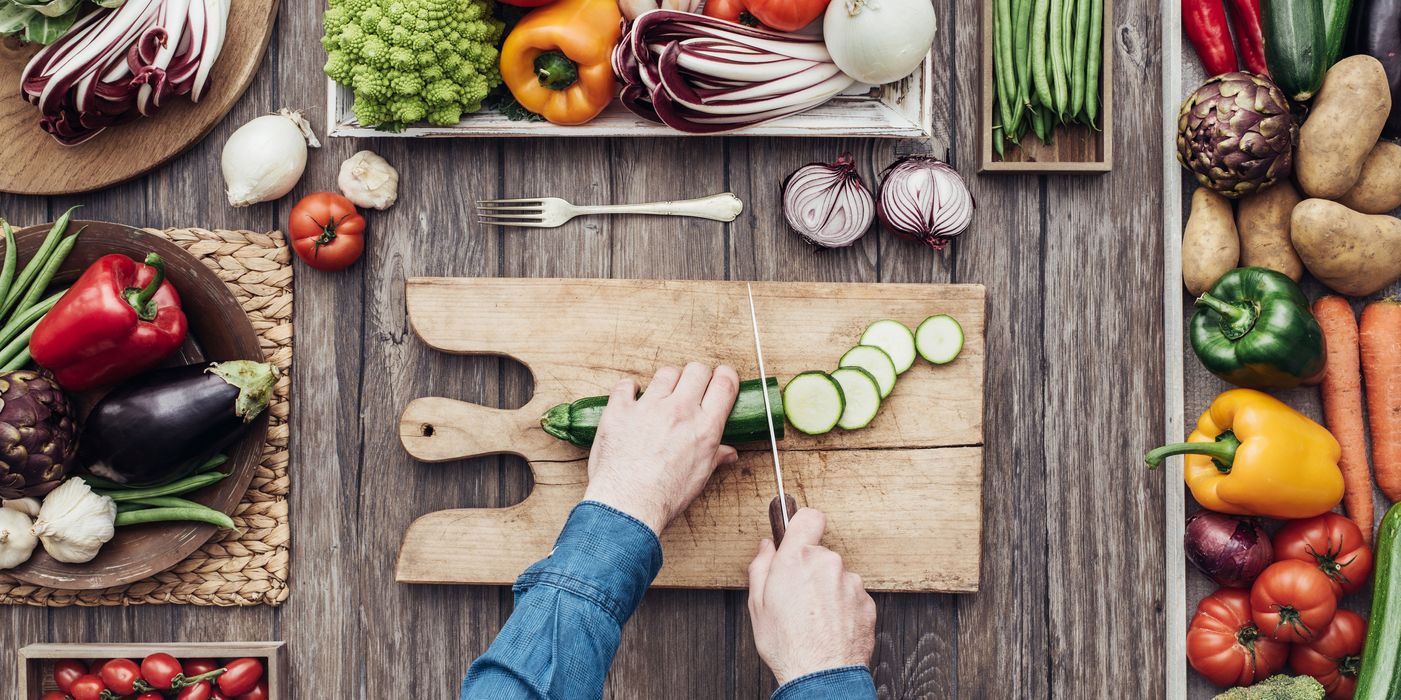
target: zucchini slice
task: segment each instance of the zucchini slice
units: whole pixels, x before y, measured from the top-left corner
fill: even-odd
[[[839,422],[845,410],[845,399],[839,383],[825,372],[811,371],[801,373],[788,382],[783,392],[784,409],[788,421],[796,430],[811,435],[821,435],[831,431]]]
[[[894,388],[897,376],[896,366],[888,354],[879,347],[868,345],[858,345],[843,355],[839,362],[839,367],[858,367],[867,371],[877,381],[881,399],[888,397]]]
[[[916,330],[915,343],[919,354],[925,359],[934,364],[945,364],[954,360],[961,352],[964,342],[963,329],[957,320],[945,314],[940,314],[925,319]]]
[[[832,372],[830,376],[840,385],[845,401],[845,407],[837,425],[849,431],[866,427],[876,416],[882,401],[877,380],[866,370],[859,367],[845,367]]]
[[[874,346],[884,350],[894,363],[897,374],[902,374],[912,366],[916,357],[915,337],[908,327],[898,321],[886,319],[873,322],[860,337],[860,344]]]

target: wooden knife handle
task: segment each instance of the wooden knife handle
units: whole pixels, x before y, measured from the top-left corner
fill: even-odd
[[[779,497],[775,496],[769,504],[769,516],[775,548],[779,547],[786,532],[783,513],[785,509],[790,519],[797,511],[797,503],[791,495],[785,495],[781,507]]]

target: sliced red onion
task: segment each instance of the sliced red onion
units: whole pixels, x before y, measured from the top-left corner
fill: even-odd
[[[942,250],[950,240],[962,234],[970,224],[976,204],[963,179],[955,169],[932,156],[910,155],[899,159],[883,172],[877,211],[884,226],[899,235],[924,242],[935,250]]]
[[[834,164],[816,163],[808,164],[796,170],[785,180],[782,190],[784,215],[788,224],[805,239],[817,246],[831,248],[850,246],[868,231],[874,219],[874,199],[856,171],[855,163],[849,153],[843,153]]]

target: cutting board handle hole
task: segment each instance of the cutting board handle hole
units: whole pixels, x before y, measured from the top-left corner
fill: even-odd
[[[435,432],[435,427],[431,424],[425,423],[420,426],[420,432],[421,436],[426,437],[432,437]]]

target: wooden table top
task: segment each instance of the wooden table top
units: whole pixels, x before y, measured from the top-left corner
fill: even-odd
[[[880,594],[875,679],[887,698],[1081,698],[1112,689],[1120,698],[1164,695],[1164,478],[1141,468],[1138,456],[1164,433],[1163,276],[1158,1],[1115,2],[1115,164],[1109,175],[977,177],[978,0],[937,0],[934,143],[769,139],[329,141],[313,158],[299,189],[280,202],[235,210],[226,205],[217,163],[225,138],[246,120],[281,107],[305,109],[320,129],[326,101],[319,2],[284,2],[264,66],[243,100],[203,143],[142,179],[90,195],[56,198],[0,197],[0,215],[21,225],[42,222],[81,202],[83,217],[159,227],[278,229],[300,194],[333,189],[339,163],[361,147],[381,152],[402,174],[400,203],[386,213],[372,212],[366,257],[344,274],[323,274],[298,265],[293,443],[291,598],[282,608],[213,609],[172,606],[0,610],[0,679],[10,677],[16,647],[35,642],[287,640],[295,697],[449,698],[510,612],[508,588],[397,585],[392,576],[400,538],[414,517],[448,507],[508,505],[530,489],[524,466],[507,457],[437,465],[417,464],[402,450],[395,432],[400,411],[412,397],[443,394],[487,405],[520,406],[530,398],[530,375],[513,362],[436,354],[411,335],[405,316],[403,281],[410,276],[530,276],[890,282],[975,282],[988,286],[983,590],[976,595]],[[852,151],[868,181],[900,151],[944,152],[970,181],[979,206],[973,229],[942,255],[881,233],[845,250],[815,254],[784,227],[778,185],[795,166]],[[611,698],[758,698],[773,690],[773,680],[753,649],[743,592],[661,590],[650,593],[627,629],[607,686]],[[687,198],[728,190],[745,200],[746,213],[731,225],[691,220],[583,218],[557,230],[485,229],[475,224],[470,205],[475,198],[559,195],[581,203]],[[0,699],[14,698],[11,684],[0,682]]]

